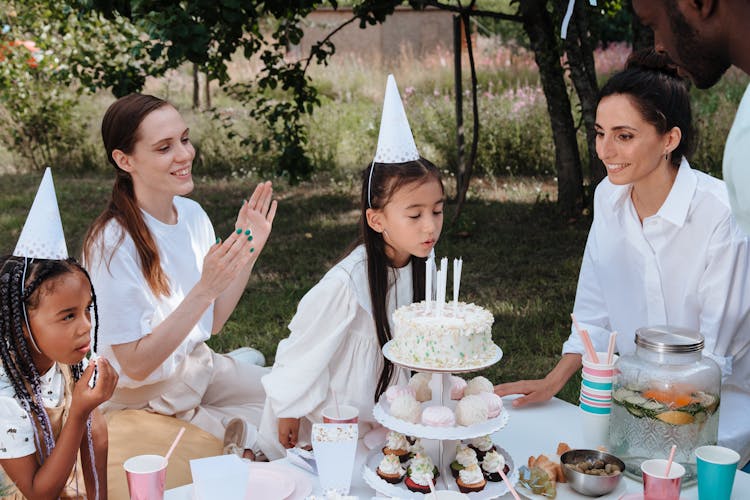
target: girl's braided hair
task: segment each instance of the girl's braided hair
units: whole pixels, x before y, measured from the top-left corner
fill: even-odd
[[[28,340],[24,335],[25,313],[24,308],[31,310],[38,307],[43,293],[51,291],[52,280],[69,273],[83,273],[91,286],[91,294],[94,312],[93,351],[97,350],[98,328],[98,313],[93,285],[87,272],[73,257],[65,260],[31,259],[21,257],[8,256],[0,258],[0,360],[14,389],[16,398],[37,425],[33,425],[36,441],[36,449],[42,462],[50,455],[56,444],[50,422],[42,401],[40,374],[33,361]],[[98,488],[98,484],[90,430],[91,422],[89,415],[87,436],[92,468]],[[80,362],[70,367],[74,380],[78,381],[83,374],[83,366]],[[37,433],[37,428],[42,430],[41,440]]]

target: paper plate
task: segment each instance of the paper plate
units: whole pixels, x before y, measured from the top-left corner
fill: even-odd
[[[363,477],[368,485],[380,493],[402,499],[424,500],[429,499],[429,494],[416,493],[408,490],[403,481],[397,484],[390,484],[378,476],[376,470],[383,457],[383,453],[376,449],[369,453],[363,467]],[[500,497],[509,491],[504,482],[495,482],[487,481],[485,488],[479,492],[468,493],[468,497],[473,500],[482,500]],[[459,491],[458,487],[450,472],[450,463],[443,464],[436,486],[436,490],[444,490]],[[498,453],[503,455],[509,468],[508,478],[515,484],[518,478],[518,474],[511,457],[507,451],[496,445]]]
[[[390,413],[390,407],[384,393],[373,409],[374,418],[385,427],[410,436],[422,438],[446,440],[447,439],[469,439],[489,435],[505,427],[509,420],[509,413],[503,408],[498,416],[480,423],[467,426],[439,427],[427,426],[420,423],[412,423],[393,417]],[[457,401],[452,400],[446,404],[454,411]],[[431,402],[422,403],[422,408],[433,405]]]
[[[286,475],[286,471],[282,472],[266,467],[251,467],[247,485],[247,498],[251,500],[286,499],[292,494],[295,489],[295,483],[290,481]]]
[[[384,345],[382,349],[383,355],[394,364],[413,370],[424,372],[437,373],[467,373],[481,370],[489,367],[501,360],[503,354],[502,349],[498,346],[494,344],[495,350],[490,359],[482,361],[475,365],[465,366],[441,367],[437,368],[433,366],[415,364],[407,361],[403,361],[396,357],[391,350],[393,345],[393,339]]]
[[[572,489],[568,483],[557,483],[557,489],[556,500],[579,500],[586,497]],[[619,500],[623,495],[627,493],[627,486],[624,480],[621,480],[613,491],[605,495],[597,497],[597,500]],[[549,498],[542,495],[535,494],[520,484],[516,484],[518,492],[532,500],[549,500]],[[640,498],[644,498],[641,493]]]
[[[293,466],[272,462],[251,462],[250,467],[251,474],[259,470],[265,470],[282,475],[282,481],[291,483],[293,490],[285,497],[278,497],[287,500],[304,500],[312,493],[313,487],[311,476]]]

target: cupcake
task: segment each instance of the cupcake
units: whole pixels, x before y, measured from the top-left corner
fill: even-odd
[[[504,457],[495,450],[491,450],[485,454],[481,468],[486,479],[493,482],[498,482],[502,479],[498,471],[501,467],[506,475],[509,471],[509,467],[506,463]]]
[[[456,450],[456,456],[453,462],[450,463],[451,472],[454,478],[458,478],[460,471],[469,465],[478,464],[476,452],[472,449],[462,444],[458,444]]]
[[[384,456],[376,470],[377,475],[387,482],[393,484],[400,483],[403,479],[406,472],[397,456],[391,454]]]
[[[421,420],[422,424],[435,427],[454,427],[456,422],[454,413],[450,408],[443,406],[431,406],[424,409],[422,413]]]
[[[387,435],[385,447],[382,449],[384,456],[392,455],[397,457],[400,462],[406,462],[409,458],[409,453],[410,445],[403,434],[393,431],[389,431]]]
[[[432,391],[429,385],[432,375],[428,373],[417,372],[409,381],[407,385],[415,391],[415,397],[417,401],[422,402],[430,401],[432,398]]]
[[[486,421],[488,417],[488,410],[487,403],[479,396],[473,395],[463,397],[457,404],[455,411],[457,425],[467,426]]]
[[[467,385],[467,382],[463,378],[453,375],[450,376],[451,386],[451,396],[450,396],[452,400],[459,400],[464,397],[464,391]]]
[[[420,453],[414,457],[407,471],[407,476],[404,483],[410,491],[421,493],[429,493],[430,489],[429,482],[435,485],[438,472],[431,459],[426,455]]]
[[[411,387],[404,385],[396,385],[388,388],[385,392],[385,397],[390,405],[399,395],[408,394],[415,398],[417,392]]]
[[[464,394],[465,396],[478,394],[482,392],[494,392],[494,387],[492,383],[486,378],[481,376],[477,376],[470,380],[464,390]]]
[[[391,415],[399,419],[413,423],[418,423],[421,413],[421,406],[410,394],[402,394],[394,399],[390,406]]]
[[[498,416],[501,412],[503,407],[502,399],[497,395],[493,392],[483,392],[478,394],[487,404],[488,410],[488,418],[494,418]]]
[[[460,491],[465,494],[482,491],[487,483],[482,472],[477,464],[473,464],[466,467],[460,471],[459,476],[456,481]]]
[[[476,452],[478,460],[483,461],[485,454],[496,449],[489,435],[485,435],[487,436],[483,436],[471,439],[468,446]]]

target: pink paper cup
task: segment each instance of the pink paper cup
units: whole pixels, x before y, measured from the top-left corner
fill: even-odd
[[[124,462],[123,466],[125,470],[130,496],[130,500],[160,500],[164,498],[165,486],[167,461],[163,456],[157,455],[139,455],[130,458]]]
[[[327,407],[322,410],[323,423],[339,423],[343,424],[350,423],[358,423],[358,416],[359,412],[358,408],[350,405],[339,405],[338,407],[332,406]]]
[[[673,462],[670,469],[669,475],[666,474],[667,459],[652,459],[644,461],[641,465],[641,469],[643,478],[644,500],[679,500],[680,496],[681,480],[685,473],[684,467],[678,463]]]

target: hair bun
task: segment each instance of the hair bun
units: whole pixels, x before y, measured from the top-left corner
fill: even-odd
[[[656,51],[652,48],[648,48],[631,53],[626,62],[625,69],[641,69],[655,71],[675,78],[684,79],[678,74],[676,64],[670,59],[666,53]]]

